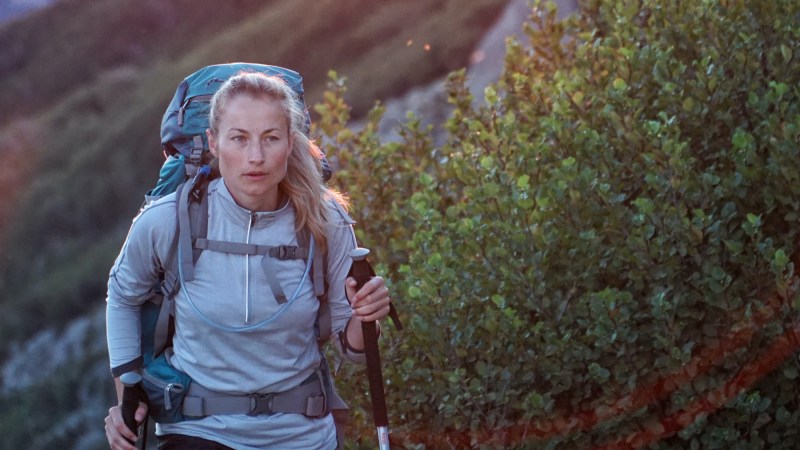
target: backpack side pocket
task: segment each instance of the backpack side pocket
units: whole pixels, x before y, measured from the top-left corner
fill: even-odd
[[[148,397],[149,409],[149,414],[157,423],[175,423],[190,419],[182,413],[183,402],[192,381],[187,374],[173,367],[168,361],[166,351],[145,367],[142,376],[142,385]]]

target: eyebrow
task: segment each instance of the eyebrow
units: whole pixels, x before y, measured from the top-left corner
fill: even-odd
[[[230,132],[245,133],[245,134],[249,133],[249,130],[242,129],[238,128],[230,128],[226,131]],[[271,128],[263,131],[261,134],[267,133],[271,133],[276,131],[280,131],[283,130],[279,127],[274,127],[276,128]]]

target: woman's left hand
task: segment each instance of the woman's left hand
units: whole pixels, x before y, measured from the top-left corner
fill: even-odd
[[[349,299],[355,315],[360,321],[367,322],[384,319],[389,313],[390,309],[390,299],[389,292],[382,277],[375,276],[360,289],[356,293],[356,288],[357,284],[355,278],[349,277],[345,281],[346,292]]]

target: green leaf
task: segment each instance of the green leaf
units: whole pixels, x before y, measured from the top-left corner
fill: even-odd
[[[472,219],[468,218],[464,218],[459,221],[458,230],[458,232],[462,234],[467,234],[473,231],[474,229],[474,222]]]
[[[534,392],[529,393],[527,397],[527,403],[534,409],[543,409],[544,405],[544,399],[542,395],[537,392],[533,391]]]
[[[487,104],[490,105],[497,103],[498,99],[497,93],[495,88],[492,85],[488,86],[484,89],[484,97]]]
[[[428,259],[427,264],[430,268],[436,269],[440,269],[443,263],[443,258],[441,254],[437,252],[430,255]]]
[[[497,197],[500,191],[500,186],[496,183],[490,183],[492,182],[484,184],[484,189],[485,195],[489,197],[489,198],[493,198]]]
[[[788,62],[792,59],[793,53],[793,49],[788,46],[784,44],[781,44],[780,48],[782,56],[784,60],[784,62]]]
[[[496,305],[501,309],[506,307],[506,301],[504,297],[498,294],[496,294],[491,297],[492,302]]]
[[[475,364],[475,369],[477,374],[482,377],[486,377],[489,369],[484,361],[480,360]]]
[[[742,253],[744,247],[742,243],[738,241],[724,240],[723,241],[726,247],[731,253],[733,255],[738,255]]]
[[[734,149],[743,149],[749,145],[752,138],[749,133],[741,129],[737,129],[733,134],[732,140]]]
[[[643,197],[640,197],[633,201],[633,204],[637,207],[639,211],[645,214],[651,214],[655,209],[655,205],[651,199]]]
[[[773,81],[771,83],[770,81],[770,86],[775,92],[779,98],[783,96],[789,90],[789,86],[785,83],[781,83]]]
[[[434,179],[431,175],[426,172],[422,172],[419,177],[420,183],[424,186],[429,187],[435,184],[435,180]]]
[[[790,261],[784,250],[781,248],[776,251],[773,258],[773,262],[777,268],[778,267],[782,268],[786,266]]]
[[[529,186],[530,176],[528,175],[521,175],[517,180],[517,187],[522,190],[526,190]]]
[[[719,266],[714,266],[711,271],[711,277],[715,280],[724,280],[727,275],[727,274],[723,268]]]
[[[602,367],[596,363],[591,363],[588,367],[589,373],[596,379],[600,381],[607,381],[610,375],[610,371],[607,369]]]
[[[682,105],[683,109],[688,112],[692,112],[694,109],[695,104],[695,100],[691,97],[688,97],[683,100]]]
[[[613,87],[617,90],[623,90],[627,88],[627,83],[621,78],[616,78],[613,82]]]

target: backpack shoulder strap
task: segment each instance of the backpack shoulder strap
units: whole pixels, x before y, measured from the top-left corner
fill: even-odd
[[[183,281],[192,281],[194,277],[194,264],[203,249],[195,249],[192,242],[199,237],[205,238],[207,234],[208,220],[208,196],[207,192],[208,174],[201,169],[197,176],[184,184],[177,198],[177,214],[178,230],[177,234],[178,262],[178,269]]]
[[[315,241],[313,251],[313,257],[311,269],[312,279],[315,294],[319,301],[319,308],[315,326],[318,341],[321,345],[329,339],[332,333],[332,323],[330,306],[328,302],[327,293],[328,289],[327,282],[327,254],[322,252]],[[307,229],[302,229],[297,234],[298,246],[305,248],[309,248],[311,240]]]
[[[205,185],[197,186],[191,182],[186,182],[176,187],[176,224],[170,248],[162,267],[163,277],[161,284],[161,305],[154,331],[154,354],[160,354],[168,345],[174,331],[174,300],[180,288],[179,264],[184,263],[183,270],[190,270],[193,279],[193,266],[202,250],[195,249],[191,252],[181,251],[181,261],[178,261],[178,245],[185,245],[186,241],[191,245],[193,234],[202,233],[203,238],[207,235],[208,219],[208,203]]]

